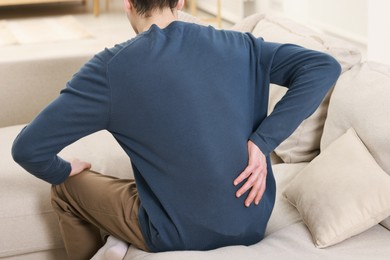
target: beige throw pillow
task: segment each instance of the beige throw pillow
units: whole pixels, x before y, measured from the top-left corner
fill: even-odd
[[[390,177],[378,165],[352,128],[330,145],[292,180],[286,188],[283,194],[285,198],[297,208],[309,230],[317,247],[324,248],[338,243],[364,231],[378,223],[390,215]]]

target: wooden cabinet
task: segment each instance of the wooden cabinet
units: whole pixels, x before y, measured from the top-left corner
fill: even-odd
[[[83,0],[1,0],[0,2],[0,6],[20,5],[37,4],[45,3],[62,2],[79,2],[83,1],[84,2]]]
[[[85,4],[87,0],[0,0],[0,6],[22,5],[39,4],[50,3],[54,3],[73,2],[81,2]],[[93,11],[95,16],[98,16],[100,12],[100,0],[92,0],[93,2]],[[110,0],[105,0],[106,4],[106,8],[108,8],[108,1]]]

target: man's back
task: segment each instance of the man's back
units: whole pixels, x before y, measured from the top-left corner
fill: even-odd
[[[153,243],[150,247],[156,250],[189,249],[209,249],[232,244],[252,244],[261,239],[273,206],[274,190],[271,172],[266,194],[258,207],[245,208],[243,200],[235,197],[236,188],[232,182],[246,166],[248,161],[247,142],[255,126],[255,116],[254,108],[257,101],[263,104],[262,111],[256,111],[258,115],[266,116],[267,95],[255,98],[255,87],[257,83],[258,71],[257,60],[251,57],[253,49],[250,45],[249,36],[230,32],[223,32],[210,28],[179,22],[175,22],[162,30],[155,26],[125,45],[109,62],[107,73],[111,91],[111,109],[109,129],[129,155],[134,165],[136,179],[141,201],[140,222],[146,237]]]

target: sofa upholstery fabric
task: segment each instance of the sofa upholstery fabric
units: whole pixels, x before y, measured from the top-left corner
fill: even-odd
[[[390,68],[384,65],[372,62],[365,62],[355,67],[341,76],[336,86],[336,91],[332,95],[331,102],[321,141],[321,150],[325,149],[333,141],[345,132],[346,129],[353,127],[377,162],[384,170],[388,174],[390,174],[390,140],[389,136],[390,128],[390,120],[387,119],[390,113],[390,108],[389,104],[390,96]],[[390,230],[390,217],[381,223]]]

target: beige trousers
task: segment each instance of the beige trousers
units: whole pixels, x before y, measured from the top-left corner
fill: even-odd
[[[138,220],[138,212],[140,203],[135,182],[134,180],[126,180],[104,175],[91,171],[85,171],[75,176],[69,177],[64,183],[52,187],[52,206],[58,215],[60,227],[65,246],[69,259],[76,260],[83,260],[90,259],[104,243],[101,233],[108,234],[127,242],[132,245],[143,250],[148,251],[145,241],[141,232]]]

